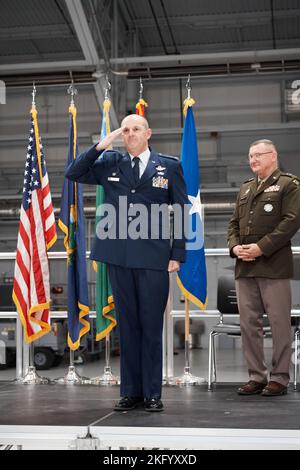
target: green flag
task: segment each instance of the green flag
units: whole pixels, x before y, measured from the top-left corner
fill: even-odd
[[[96,272],[96,340],[98,341],[106,337],[110,333],[117,323],[115,315],[115,308],[110,283],[108,277],[107,268],[106,264],[99,262],[94,262],[93,265]],[[103,104],[103,116],[101,134],[101,140],[110,133],[109,110],[112,103],[106,98]],[[96,210],[104,201],[104,191],[102,186],[98,186],[96,194]],[[100,217],[96,215],[96,228],[100,218]]]

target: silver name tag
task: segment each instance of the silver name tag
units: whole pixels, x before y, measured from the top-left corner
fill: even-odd
[[[120,180],[120,178],[114,177],[108,177],[108,181],[119,182]]]

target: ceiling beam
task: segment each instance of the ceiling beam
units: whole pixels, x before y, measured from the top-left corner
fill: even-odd
[[[93,65],[97,65],[99,58],[97,50],[92,36],[86,16],[82,5],[81,0],[65,0],[65,2],[69,12],[76,34],[85,58],[88,64]]]
[[[1,75],[22,74],[29,72],[29,73],[34,71],[41,72],[51,71],[52,72],[56,71],[82,69],[84,66],[86,70],[87,63],[86,60],[58,60],[46,62],[21,62],[21,57],[19,63],[7,64],[0,64],[0,71]]]
[[[167,55],[146,56],[134,57],[112,58],[110,61],[111,65],[124,64],[122,65],[143,64],[170,63],[187,62],[199,64],[210,64],[233,63],[243,63],[264,61],[271,60],[276,60],[299,59],[300,53],[300,48],[291,48],[287,49],[243,51],[229,52],[207,53],[172,55]],[[103,61],[100,61],[100,65],[103,65]]]
[[[273,41],[271,35],[271,27],[270,30],[270,36],[266,39],[262,40],[256,39],[258,38],[246,39],[242,38],[242,42],[240,43],[237,38],[237,33],[238,27],[233,31],[234,39],[232,38],[222,42],[215,42],[209,43],[208,37],[205,37],[204,42],[199,41],[199,43],[192,45],[188,43],[179,45],[180,49],[182,55],[186,54],[195,53],[205,54],[214,53],[218,49],[218,53],[235,52],[239,52],[253,50],[273,50]],[[144,47],[143,51],[145,56],[153,56],[161,54],[161,48],[159,44],[153,45],[153,43]],[[290,39],[281,39],[276,41],[279,47],[275,50],[289,48],[291,41]],[[298,39],[293,40],[293,47],[300,47],[300,34]],[[214,41],[213,35],[210,40]],[[170,48],[171,43],[169,43]]]
[[[263,11],[259,12],[255,11],[256,12],[233,13],[235,12],[218,14],[194,15],[186,15],[174,16],[169,12],[168,20],[172,27],[181,27],[190,28],[196,30],[202,29],[231,28],[237,27],[260,26],[268,24],[271,25],[271,20],[270,11]],[[274,13],[274,21],[286,20],[300,16],[300,8],[293,9],[277,10]],[[135,22],[139,29],[154,29],[154,22],[152,18],[140,18]],[[160,26],[164,28],[167,27],[167,20],[162,16],[158,17]]]
[[[86,61],[88,65],[94,65],[97,69],[101,61],[93,38],[91,32],[81,0],[65,0],[70,16]],[[101,108],[105,97],[104,85],[105,86],[103,79],[98,79],[94,86],[98,104]],[[110,110],[110,117],[113,129],[119,127],[117,115],[112,103]],[[103,64],[106,64],[106,60],[103,60]]]
[[[205,64],[239,63],[243,63],[273,60],[286,60],[299,59],[300,55],[300,48],[290,48],[288,49],[246,51],[227,52],[211,53],[205,53],[173,55],[138,56],[118,58],[110,58],[110,64],[113,65],[158,64],[163,63],[182,63],[186,62],[204,65]],[[0,64],[0,71],[1,75],[7,75],[15,73],[23,73],[37,70],[41,72],[49,70],[54,71],[58,70],[75,69],[90,68],[92,71],[95,67],[95,64],[88,63],[86,60],[73,60],[69,61],[63,61],[39,62],[26,63]],[[105,64],[105,60],[99,59],[98,65],[101,69]]]
[[[73,39],[74,37],[69,28],[68,25],[60,24],[55,25],[51,25],[50,27],[43,25],[36,26],[36,25],[29,26],[7,27],[0,27],[0,41],[28,40],[32,39],[55,38],[64,38]]]

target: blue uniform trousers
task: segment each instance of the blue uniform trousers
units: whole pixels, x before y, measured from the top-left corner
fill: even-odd
[[[162,337],[164,312],[168,298],[169,286],[169,272],[161,270],[127,268],[109,264],[108,271],[113,293],[120,334],[121,362],[121,396],[152,398],[160,398],[162,383]]]

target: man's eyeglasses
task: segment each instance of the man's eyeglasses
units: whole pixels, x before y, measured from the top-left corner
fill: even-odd
[[[269,153],[273,153],[273,151],[266,151],[268,152],[264,152],[251,154],[248,155],[249,160],[254,159],[252,158],[260,159],[262,155],[269,154]]]

